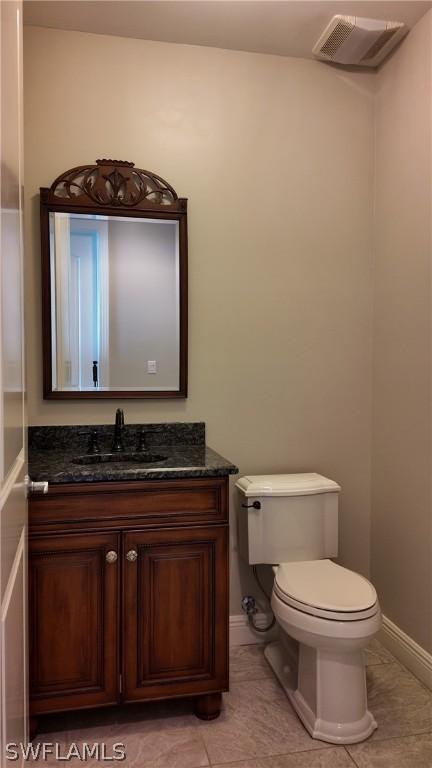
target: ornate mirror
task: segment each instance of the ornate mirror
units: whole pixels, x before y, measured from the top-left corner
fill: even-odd
[[[44,397],[49,399],[114,398],[184,398],[187,394],[187,200],[179,197],[168,183],[153,173],[135,168],[133,163],[102,159],[91,165],[74,168],[60,175],[49,188],[41,188],[41,226],[44,375]]]

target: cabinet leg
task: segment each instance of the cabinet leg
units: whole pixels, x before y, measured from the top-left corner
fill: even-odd
[[[200,696],[195,699],[194,708],[195,715],[200,719],[205,720],[211,720],[215,719],[220,715],[222,700],[222,693],[215,693]]]
[[[29,732],[30,740],[32,741],[36,735],[38,730],[39,721],[38,717],[30,716],[29,721]]]

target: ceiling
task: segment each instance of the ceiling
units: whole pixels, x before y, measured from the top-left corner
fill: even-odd
[[[313,58],[311,51],[321,32],[335,13],[406,22],[410,28],[432,7],[432,1],[424,0],[157,0],[24,0],[24,24],[152,40],[307,58]]]

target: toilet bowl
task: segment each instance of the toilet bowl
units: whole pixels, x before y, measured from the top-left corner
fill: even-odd
[[[271,603],[278,629],[278,640],[265,648],[265,656],[289,698],[295,710],[312,737],[334,744],[348,744],[363,741],[376,729],[377,723],[368,709],[364,656],[364,649],[381,627],[381,614],[376,592],[372,584],[362,576],[335,563],[330,559],[338,555],[338,496],[341,489],[337,483],[316,473],[246,476],[237,480],[238,498],[239,551],[248,564],[272,564],[275,575]]]
[[[328,560],[283,563],[276,569],[271,603],[279,629],[279,640],[266,647],[265,655],[300,718],[312,737],[332,743],[348,744],[362,741],[372,733],[378,725],[368,709],[365,678],[364,649],[380,628],[381,620],[380,610],[375,590],[366,579]],[[291,639],[297,640],[297,652]]]

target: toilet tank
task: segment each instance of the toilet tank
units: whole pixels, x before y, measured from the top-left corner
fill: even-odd
[[[240,556],[250,564],[269,564],[336,557],[338,553],[338,496],[341,489],[337,483],[317,473],[301,473],[278,475],[251,475],[240,478],[237,482],[237,511],[239,546]]]

